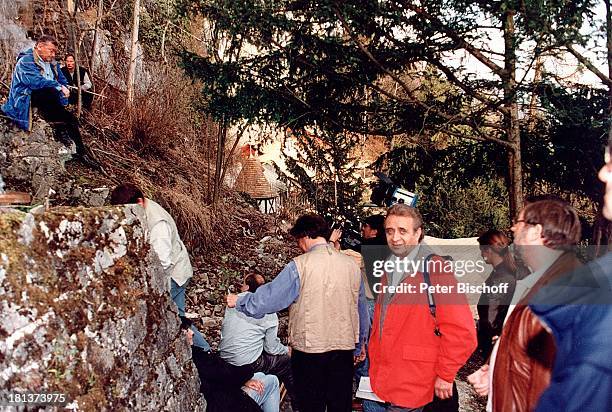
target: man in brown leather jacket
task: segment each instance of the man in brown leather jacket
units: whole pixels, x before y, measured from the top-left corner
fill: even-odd
[[[517,282],[511,305],[499,340],[496,344],[489,363],[468,378],[480,395],[489,395],[487,411],[504,412],[510,411],[521,412],[533,411],[541,394],[549,386],[552,367],[556,351],[553,338],[543,327],[540,321],[527,306],[531,298],[544,286],[581,265],[573,250],[581,236],[580,223],[576,211],[568,204],[560,200],[542,200],[529,204],[521,211],[512,228],[516,250],[522,260],[529,266],[531,273],[523,279]]]

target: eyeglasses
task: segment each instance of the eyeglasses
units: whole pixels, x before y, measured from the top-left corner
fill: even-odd
[[[514,219],[513,221],[513,225],[515,225],[519,223],[523,223],[527,225],[537,225],[538,223],[533,222],[523,219]]]

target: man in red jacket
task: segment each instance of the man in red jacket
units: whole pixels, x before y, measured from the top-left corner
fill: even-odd
[[[429,247],[421,242],[423,238],[422,217],[417,210],[403,204],[396,204],[389,209],[385,221],[385,232],[392,255],[388,257],[380,277],[380,284],[375,286],[378,292],[369,347],[371,385],[377,396],[384,400],[387,411],[419,411],[433,400],[434,394],[441,399],[449,399],[453,393],[453,383],[457,372],[464,364],[477,346],[475,324],[465,296],[457,293],[457,284],[452,271],[442,258],[433,254]],[[429,304],[428,293],[422,290],[422,284],[428,284],[439,290],[447,286],[446,293],[433,293],[434,305]],[[424,278],[424,265],[428,268],[429,282]]]

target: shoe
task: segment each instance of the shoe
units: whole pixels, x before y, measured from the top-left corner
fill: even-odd
[[[73,141],[65,130],[61,129],[62,130],[56,130],[55,135],[54,135],[56,140],[63,145],[68,148],[71,148],[74,143]]]

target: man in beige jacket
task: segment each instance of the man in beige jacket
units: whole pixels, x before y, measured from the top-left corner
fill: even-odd
[[[289,344],[292,349],[292,367],[296,396],[300,410],[311,411],[345,412],[351,410],[353,367],[354,356],[359,356],[368,325],[368,319],[360,270],[353,259],[337,251],[327,241],[330,226],[318,215],[304,215],[297,220],[290,233],[297,241],[299,247],[304,253],[291,261],[273,281],[258,288],[255,293],[248,293],[242,296],[228,295],[227,299],[228,305],[249,316],[257,318],[289,307]]]

